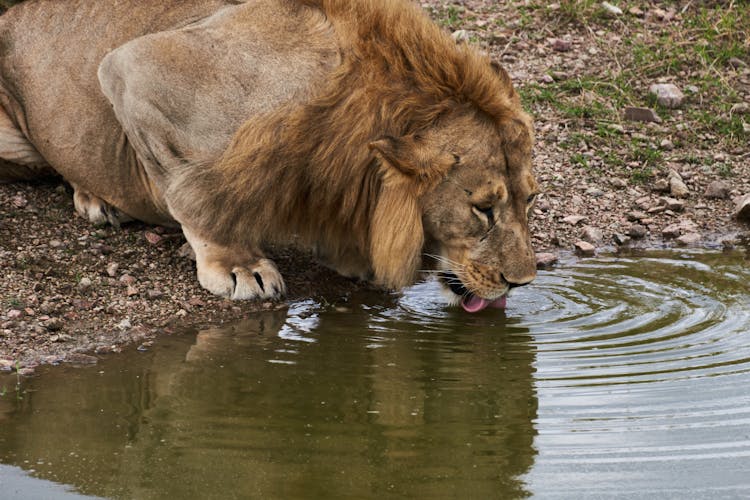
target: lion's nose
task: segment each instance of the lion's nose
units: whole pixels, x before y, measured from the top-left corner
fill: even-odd
[[[502,278],[509,284],[509,288],[513,288],[523,286],[528,284],[534,280],[536,276],[525,277],[518,279],[511,280],[507,278],[501,274]]]

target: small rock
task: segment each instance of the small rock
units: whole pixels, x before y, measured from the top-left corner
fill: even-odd
[[[127,318],[124,319],[118,323],[117,327],[121,330],[126,330],[131,329],[132,325],[129,319]]]
[[[671,140],[667,139],[663,139],[660,143],[660,148],[667,151],[670,151],[674,149],[674,144]]]
[[[126,291],[126,296],[131,297],[139,294],[139,290],[134,286],[132,285],[128,285]]]
[[[539,79],[540,83],[550,84],[554,83],[554,79],[551,75],[547,74],[543,74]]]
[[[735,204],[734,217],[739,220],[746,222],[750,222],[750,194],[745,195],[736,200]]]
[[[18,375],[26,377],[29,377],[35,374],[35,367],[24,367],[17,370]]]
[[[651,215],[658,213],[664,212],[666,210],[666,206],[664,205],[655,205],[657,206],[653,206],[648,209],[648,214]]]
[[[134,284],[136,280],[133,276],[131,276],[128,274],[123,274],[119,279],[120,282],[124,284],[129,286]]]
[[[602,8],[609,14],[614,16],[618,16],[623,14],[623,10],[618,7],[609,3],[605,1],[601,3]]]
[[[626,214],[627,219],[630,221],[639,221],[648,217],[648,216],[645,212],[639,211],[631,211]]]
[[[664,107],[672,109],[680,107],[684,100],[684,94],[676,85],[669,83],[658,83],[656,84],[652,84],[649,88],[650,93],[656,96],[658,104]]]
[[[602,242],[603,238],[603,234],[601,230],[595,227],[586,225],[582,229],[582,239],[587,242],[593,244],[598,244]]]
[[[728,199],[730,195],[730,187],[727,183],[723,181],[718,180],[710,183],[705,192],[705,197],[712,199]]]
[[[6,315],[8,319],[16,319],[20,318],[23,314],[24,313],[20,310],[16,309],[12,309],[8,311],[7,315]]]
[[[595,247],[591,244],[587,242],[583,241],[578,241],[574,243],[574,245],[576,254],[583,256],[594,256],[596,252]]]
[[[549,268],[558,262],[558,255],[551,253],[536,253],[536,265],[537,269]]]
[[[665,208],[673,211],[678,212],[684,210],[685,204],[683,201],[672,198],[667,197],[660,200],[660,201]]]
[[[632,224],[628,231],[629,236],[635,239],[641,239],[645,237],[648,233],[648,229],[644,226],[640,224]]]
[[[627,182],[623,179],[616,177],[610,179],[610,185],[611,185],[616,188],[620,189],[624,189],[628,186]]]
[[[196,255],[190,244],[186,242],[180,248],[177,253],[178,257],[187,258],[194,261],[196,260]]]
[[[28,202],[28,200],[21,194],[17,194],[11,198],[11,204],[16,208],[23,208],[27,206]]]
[[[563,222],[564,222],[571,225],[576,225],[582,221],[586,219],[586,217],[585,216],[575,215],[571,215],[564,218],[563,217]]]
[[[457,42],[468,42],[469,40],[469,36],[468,31],[463,29],[459,29],[459,30],[454,31],[451,35],[453,39]]]
[[[78,284],[78,288],[83,291],[85,291],[92,287],[93,282],[87,277],[82,277]]]
[[[668,192],[670,190],[670,186],[669,181],[668,179],[657,179],[652,187],[654,191],[664,192]]]
[[[662,119],[657,115],[655,111],[649,108],[635,107],[626,107],[624,111],[624,119],[631,121],[650,122],[661,123]]]
[[[15,363],[13,360],[9,359],[0,358],[0,372],[8,372],[12,371],[15,365]]]
[[[572,48],[572,43],[570,40],[560,39],[555,39],[552,43],[553,50],[560,52],[569,52]]]
[[[150,299],[156,299],[161,298],[164,294],[162,291],[154,289],[147,291],[147,297]]]
[[[701,240],[701,235],[697,233],[687,233],[677,238],[676,240],[680,245],[687,246],[694,245]]]
[[[672,196],[679,197],[685,197],[689,194],[689,190],[683,181],[681,177],[676,171],[672,170],[668,175],[669,185],[669,189]]]
[[[42,326],[49,331],[58,331],[62,329],[64,325],[63,320],[57,317],[53,317],[46,320],[42,322]]]
[[[662,229],[662,235],[666,238],[676,238],[680,236],[682,232],[681,226],[678,224],[672,224]]]
[[[628,12],[632,15],[636,17],[641,18],[645,15],[644,11],[639,8],[635,6],[629,8]]]
[[[53,239],[54,240],[50,240],[49,243],[48,243],[51,248],[56,249],[60,248],[64,246],[64,243],[59,240]]]
[[[145,231],[144,234],[145,239],[152,245],[156,245],[162,241],[163,237],[158,234],[155,233],[150,231]]]
[[[107,265],[106,270],[107,275],[111,277],[115,277],[119,268],[119,264],[114,262],[112,262]]]
[[[750,104],[746,103],[742,102],[744,103],[738,103],[733,105],[730,109],[730,114],[746,114],[750,113]]]
[[[614,233],[613,238],[614,242],[619,246],[627,245],[631,240],[631,238],[623,234],[619,233]]]

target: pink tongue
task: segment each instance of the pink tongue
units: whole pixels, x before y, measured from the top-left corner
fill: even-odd
[[[506,297],[504,296],[491,301],[477,297],[477,296],[472,295],[462,300],[461,305],[466,312],[475,313],[485,309],[485,308],[490,307],[501,309],[506,308]]]

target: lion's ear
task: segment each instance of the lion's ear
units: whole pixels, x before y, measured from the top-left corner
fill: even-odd
[[[381,160],[398,172],[412,179],[420,181],[429,181],[439,179],[443,177],[454,161],[452,156],[435,148],[426,140],[418,134],[411,134],[401,137],[385,136],[368,144],[369,148],[374,151]]]

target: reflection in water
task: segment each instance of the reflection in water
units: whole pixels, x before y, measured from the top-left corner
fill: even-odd
[[[0,461],[23,466],[32,463],[38,477],[76,486],[83,493],[120,498],[360,498],[387,495],[417,497],[517,497],[525,494],[519,477],[532,465],[536,404],[532,391],[532,352],[528,336],[501,313],[474,318],[466,325],[464,314],[445,312],[431,319],[392,303],[375,305],[383,297],[368,296],[361,307],[356,301],[339,310],[310,301],[293,305],[288,312],[268,312],[229,328],[202,330],[195,335],[165,339],[150,352],[112,357],[98,366],[87,368],[55,368],[26,386],[28,393],[19,403],[0,398]]]
[[[57,367],[26,383],[19,398],[12,389],[14,380],[0,380],[10,391],[0,399],[0,462],[35,471],[38,477],[74,486],[83,493],[118,498],[368,498],[385,496],[431,498],[514,498],[526,495],[574,499],[615,495],[635,498],[750,497],[750,270],[743,254],[651,253],[637,258],[603,258],[570,262],[540,276],[533,286],[517,290],[506,310],[471,315],[441,307],[434,282],[414,286],[396,301],[374,294],[341,302],[330,298],[293,303],[288,311],[263,313],[230,327],[163,339],[149,352],[115,356],[92,368]]]

